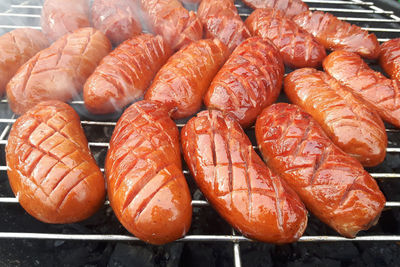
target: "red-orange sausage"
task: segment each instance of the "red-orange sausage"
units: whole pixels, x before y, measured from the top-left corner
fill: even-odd
[[[268,38],[275,44],[282,54],[284,62],[288,66],[296,68],[307,67],[315,67],[319,66],[326,55],[325,48],[315,40],[313,36],[299,28],[294,22],[284,16],[284,14],[278,10],[267,8],[269,9],[257,9],[249,16],[245,22],[245,24],[253,35],[257,35],[263,38]]]
[[[104,204],[105,192],[105,182],[101,172],[90,152],[87,141],[80,123],[79,115],[67,104],[57,101],[47,101],[39,104],[17,119],[11,130],[6,148],[7,171],[11,187],[19,202],[24,209],[38,220],[49,223],[71,223],[83,220],[95,213]]]
[[[111,205],[117,217],[127,230],[144,241],[154,244],[163,244],[173,241],[186,234],[190,227],[192,211],[190,193],[181,166],[179,139],[179,132],[175,124],[170,118],[164,106],[159,103],[148,101],[140,101],[130,106],[123,114],[117,124],[110,142],[110,147],[106,159],[105,170],[108,188],[108,197]]]
[[[336,146],[332,142],[325,134],[322,129],[310,115],[304,112],[294,105],[279,103],[266,108],[258,118],[256,124],[256,138],[265,161],[272,170],[280,174],[283,179],[296,191],[308,209],[322,221],[330,226],[345,237],[355,237],[358,232],[376,224],[385,203],[385,199],[376,182],[363,168],[359,162],[345,153]]]
[[[242,0],[245,4],[253,8],[253,9],[268,8],[274,8],[274,9],[282,11],[285,15],[286,17],[291,18],[296,15],[306,11],[308,10],[308,6],[301,0]]]
[[[380,55],[379,62],[382,67],[384,70],[391,78],[396,80],[400,82],[400,38],[396,38],[388,41],[382,44],[380,50]]]
[[[214,78],[204,98],[204,102],[207,107],[211,109],[217,109],[229,113],[238,120],[243,127],[247,127],[253,124],[262,109],[276,101],[281,90],[284,71],[284,65],[280,53],[272,43],[267,39],[263,39],[260,37],[251,37],[238,46],[225,64]]]
[[[197,184],[207,199],[225,220],[247,237],[264,242],[281,243],[293,242],[299,239],[305,230],[307,223],[307,212],[297,195],[275,174],[264,164],[252,147],[252,145],[237,121],[228,115],[224,116],[220,111],[214,110],[200,112],[186,124],[182,130],[181,137],[185,160]]]

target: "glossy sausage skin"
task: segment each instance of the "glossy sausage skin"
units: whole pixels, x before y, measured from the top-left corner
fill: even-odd
[[[94,0],[91,9],[91,15],[93,26],[105,34],[114,45],[118,45],[124,41],[142,32],[141,25],[139,21],[139,14],[137,14],[138,8],[133,0]]]
[[[49,40],[52,42],[58,39],[64,35],[72,32],[80,28],[88,27],[90,26],[89,15],[89,0],[45,0],[42,11],[41,16],[41,24],[42,30]]]
[[[194,41],[201,39],[203,34],[202,23],[193,11],[187,11],[178,0],[137,0],[141,3],[141,7],[147,22],[153,33],[161,35],[174,51]]]
[[[200,5],[197,12],[198,17],[201,19],[205,33],[206,38],[219,38],[224,44],[228,46],[229,50],[232,51],[245,40],[251,36],[249,31],[240,17],[236,8],[233,0],[203,0]]]
[[[314,36],[326,49],[335,50],[344,50],[357,53],[366,58],[375,59],[379,56],[379,44],[375,35],[371,34],[357,26],[340,20],[332,14],[319,11],[313,12],[309,11],[298,15],[292,20],[300,27]]]
[[[313,117],[323,129],[333,142],[341,149],[358,160],[365,166],[369,167],[378,165],[384,160],[386,153],[387,141],[387,137],[384,125],[378,114],[361,100],[354,96],[349,90],[342,86],[334,79],[324,72],[309,68],[305,68],[294,71],[285,77],[284,84],[285,92],[291,102],[299,106]]]
[[[230,114],[244,127],[251,126],[255,121],[258,114],[261,113],[262,109],[276,101],[281,90],[284,71],[284,65],[280,54],[276,47],[267,39],[263,39],[260,37],[251,37],[237,47],[233,53],[215,77],[212,82],[204,98],[205,105],[210,109],[217,109]]]
[[[378,112],[382,119],[400,128],[400,90],[398,82],[387,78],[379,72],[373,70],[364,62],[360,56],[354,53],[345,51],[335,51],[328,56],[323,62],[323,66],[326,72],[345,86],[354,94],[360,97]]]
[[[208,39],[194,42],[183,49],[174,54],[160,70],[155,77],[151,86],[147,91],[145,95],[145,99],[161,102],[167,104],[174,109],[172,115],[174,119],[184,118],[193,114],[199,110],[201,106],[203,98],[212,80],[227,58],[229,53],[227,48],[221,41]]]
[[[126,41],[119,46],[103,59],[93,73],[86,82],[84,88],[84,99],[86,108],[92,113],[97,114],[105,114],[114,112],[120,110],[134,100],[143,97],[145,91],[161,66],[167,61],[172,52],[171,50],[163,40],[161,36],[154,36],[150,34],[142,34]]]
[[[23,28],[21,29],[16,29],[5,34],[0,37],[0,95],[3,95],[7,84],[17,71],[20,66],[21,66],[38,52],[44,48],[48,47],[49,43],[43,33],[37,30],[28,28]]]
[[[284,182],[265,165],[252,147],[252,145],[237,121],[217,110],[201,111],[182,128],[181,139],[185,160],[198,186],[208,200],[223,218],[244,235],[250,238],[264,242],[279,243],[287,243],[296,241],[302,236],[307,224],[307,212],[299,198]]]
[[[105,182],[101,172],[90,152],[87,141],[80,123],[79,115],[68,105],[58,101],[47,101],[39,104],[17,119],[11,130],[6,148],[7,171],[11,187],[21,206],[31,215],[42,222],[51,223],[71,223],[83,220],[91,216],[104,204],[105,192]]]
[[[256,124],[256,138],[264,158],[270,168],[281,176],[298,194],[308,209],[322,221],[327,224],[345,237],[355,237],[359,231],[366,230],[371,226],[376,224],[385,203],[385,199],[376,182],[363,168],[359,162],[342,151],[329,139],[314,119],[308,114],[304,112],[297,106],[284,103],[279,103],[266,108],[258,118]]]
[[[307,67],[315,67],[319,66],[326,55],[325,48],[315,40],[313,36],[299,28],[294,22],[284,16],[279,10],[269,9],[257,9],[249,16],[245,22],[245,24],[253,35],[259,36],[263,38],[268,38],[275,44],[282,54],[285,65],[296,68]]]
[[[123,114],[117,124],[110,142],[110,147],[106,159],[105,169],[108,188],[108,196],[111,205],[117,217],[127,230],[142,240],[154,244],[164,244],[173,241],[186,234],[190,227],[192,211],[190,193],[181,166],[179,139],[179,132],[175,124],[170,118],[165,108],[159,103],[148,101],[140,101],[130,106]]]
[[[49,47],[39,52],[22,66],[10,81],[7,86],[7,94],[10,106],[13,111],[18,114],[22,114],[30,108],[42,101],[56,99],[64,102],[69,100],[81,92],[85,80],[90,76],[102,58],[109,53],[111,49],[111,45],[108,39],[101,32],[91,28],[82,28],[64,36],[55,42]]]
[[[291,18],[298,14],[302,13],[303,12],[308,11],[308,6],[301,0],[243,0],[244,3],[254,9],[267,8],[271,8],[282,11],[285,15],[286,17]]]
[[[391,78],[396,80],[400,82],[400,38],[395,38],[397,39],[393,39],[386,42],[381,45],[379,62],[381,66],[384,70]]]

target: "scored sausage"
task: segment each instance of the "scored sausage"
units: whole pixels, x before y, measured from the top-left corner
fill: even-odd
[[[300,14],[293,18],[293,21],[300,27],[314,36],[326,49],[335,50],[344,50],[357,53],[366,58],[375,59],[379,56],[379,43],[375,35],[357,26],[341,20],[329,13],[325,13],[320,11],[315,11],[313,12],[309,11]]]
[[[278,10],[268,8],[266,9],[257,9],[249,16],[245,22],[245,24],[253,35],[259,36],[263,38],[268,38],[275,44],[282,54],[285,65],[295,68],[308,67],[315,67],[320,66],[323,59],[325,58],[326,54],[325,48],[315,40],[313,36],[299,28],[294,22],[284,16],[284,14]]]
[[[356,97],[347,89],[339,84],[336,80],[332,78],[326,73],[309,68],[295,70],[287,76],[284,81],[284,86],[285,92],[291,102],[298,105],[315,119],[335,144],[345,152],[356,158],[365,166],[369,167],[378,165],[384,160],[386,153],[387,141],[387,137],[384,125],[378,114],[361,100]]]
[[[21,114],[41,101],[55,99],[65,102],[70,100],[80,92],[86,79],[90,76],[102,58],[110,52],[111,48],[111,44],[104,34],[99,31],[92,28],[82,28],[64,36],[55,42],[49,47],[39,52],[22,66],[10,81],[7,86],[7,94],[11,108],[16,114]]]
[[[105,184],[103,176],[88,148],[88,143],[81,126],[78,114],[67,104],[57,101],[47,101],[39,104],[17,119],[11,129],[6,150],[7,171],[11,187],[21,206],[31,215],[42,222],[51,223],[71,223],[83,220],[91,216],[104,204],[105,192]]]
[[[345,51],[335,51],[328,56],[323,62],[323,66],[326,72],[345,86],[354,94],[360,97],[378,112],[382,119],[400,128],[400,91],[398,82],[387,78],[379,72],[373,70],[364,62],[360,56],[354,53]]]
[[[265,165],[254,150],[250,141],[242,129],[239,123],[228,115],[224,116],[221,111],[213,110],[200,112],[183,127],[181,135],[182,144],[185,160],[198,186],[208,200],[223,218],[244,235],[250,238],[264,242],[279,243],[287,243],[296,241],[302,236],[307,224],[307,212],[299,198],[284,182]]]
[[[386,42],[381,45],[379,62],[382,67],[387,74],[393,79],[398,80],[396,81],[400,82],[400,38],[395,38],[397,39],[393,39]]]
[[[190,227],[192,211],[190,192],[181,168],[181,163],[178,128],[168,115],[167,110],[159,103],[148,101],[141,101],[129,106],[118,121],[111,139],[105,166],[110,204],[119,220],[129,232],[146,242],[154,244],[163,244],[173,241],[186,234]]]
[[[366,230],[371,226],[376,224],[385,203],[385,199],[376,182],[363,168],[359,162],[345,153],[333,144],[313,118],[296,106],[284,103],[279,103],[266,108],[257,119],[256,126],[256,138],[265,161],[270,168],[277,173],[297,192],[309,211],[345,237],[355,237],[359,231]]]
[[[306,11],[309,9],[307,5],[301,0],[242,0],[244,3],[254,9],[267,8],[271,8],[282,11],[285,15],[286,17],[291,18],[296,15]]]
[[[210,109],[217,109],[229,113],[238,120],[243,127],[247,127],[253,124],[262,109],[276,101],[281,90],[284,71],[284,67],[281,55],[274,45],[267,39],[263,39],[260,37],[251,37],[238,46],[228,60],[214,78],[204,98],[205,105]]]
[[[119,46],[102,60],[97,68],[85,83],[83,95],[86,108],[92,113],[97,114],[105,114],[114,112],[120,110],[125,106],[134,100],[143,97],[145,91],[161,66],[167,61],[172,52],[171,50],[163,40],[161,36],[154,36],[150,34],[142,34],[126,41]]]
[[[214,77],[227,58],[229,54],[227,47],[220,41],[216,39],[207,39],[194,42],[183,49],[174,54],[160,70],[154,79],[152,84],[145,94],[145,99],[157,101],[167,104],[173,109],[172,117],[175,119],[183,118],[192,115],[200,109],[203,97],[211,82]]]
[[[1,36],[0,39],[0,95],[4,94],[7,84],[17,71],[20,66],[21,66],[38,52],[44,48],[48,47],[49,43],[43,33],[37,30],[29,28],[22,28],[13,30]]]

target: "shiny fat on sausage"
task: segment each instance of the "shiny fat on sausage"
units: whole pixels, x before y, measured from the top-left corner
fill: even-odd
[[[400,83],[400,38],[396,38],[383,43],[381,46],[380,53],[379,62],[381,66],[384,70],[391,78],[396,80]]]
[[[254,9],[267,8],[271,8],[282,11],[285,15],[286,17],[291,18],[296,15],[306,11],[309,9],[307,5],[301,0],[242,0],[244,3]]]

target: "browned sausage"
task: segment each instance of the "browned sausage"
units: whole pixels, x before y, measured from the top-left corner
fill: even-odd
[[[185,160],[198,186],[208,200],[225,220],[247,237],[264,242],[281,243],[293,242],[299,239],[305,230],[307,223],[307,212],[299,198],[285,183],[264,164],[252,147],[250,141],[242,129],[239,123],[228,115],[224,116],[221,111],[213,110],[200,112],[186,124],[182,130],[181,137]]]
[[[19,67],[41,50],[47,47],[49,44],[43,33],[37,30],[28,28],[21,29],[16,29],[1,36],[0,39],[0,95],[2,95],[5,91],[7,84],[17,71]]]
[[[105,190],[105,184],[103,176],[91,154],[77,113],[68,105],[58,101],[47,101],[39,104],[17,119],[10,132],[6,149],[7,171],[11,187],[19,202],[24,209],[38,220],[49,223],[71,223],[83,220],[95,213],[104,204]]]
[[[62,101],[68,101],[80,92],[86,79],[90,76],[100,61],[111,49],[111,45],[108,39],[100,32],[92,28],[82,28],[64,36],[55,42],[48,48],[41,51],[23,65],[7,85],[7,94],[10,106],[13,111],[18,114],[22,114],[30,108],[34,106],[41,101],[55,99]]]
[[[225,64],[215,77],[210,86],[204,98],[204,102],[207,107],[211,109],[217,109],[229,113],[238,120],[243,127],[247,127],[253,124],[258,114],[261,113],[262,109],[276,101],[281,90],[284,71],[284,67],[281,55],[274,45],[267,39],[263,39],[260,37],[253,37],[248,39],[238,46]]]
[[[296,15],[306,11],[308,10],[308,6],[301,0],[242,0],[245,4],[253,8],[253,9],[268,8],[274,8],[274,9],[282,11],[285,15],[286,17],[291,18]]]
[[[381,45],[379,62],[380,64],[387,74],[389,74],[391,78],[396,80],[400,82],[400,38],[395,38],[397,39],[393,39],[386,42]]]
[[[105,169],[110,203],[117,217],[127,230],[142,240],[154,244],[163,244],[173,241],[186,234],[190,227],[192,211],[190,193],[181,166],[179,139],[179,132],[175,124],[169,117],[166,109],[159,103],[148,101],[140,101],[130,106],[123,114],[117,124],[110,142],[110,148],[107,155]]]
[[[157,74],[151,86],[145,94],[145,99],[159,101],[169,105],[173,109],[172,117],[175,119],[183,118],[193,114],[199,110],[201,106],[203,97],[211,82],[214,77],[227,58],[229,53],[227,47],[221,41],[208,39],[194,42],[183,49],[174,54],[160,70]]]
[[[332,78],[326,73],[309,68],[303,68],[295,71],[286,76],[284,83],[285,92],[291,102],[298,105],[315,119],[335,144],[345,152],[356,158],[365,166],[375,166],[379,164],[384,160],[386,153],[387,141],[387,137],[384,125],[378,114],[361,100],[356,97],[347,89],[339,84],[336,80]]]
[[[258,118],[256,124],[256,138],[265,161],[272,170],[280,174],[283,179],[296,191],[308,209],[322,221],[327,224],[345,237],[355,237],[359,231],[366,230],[371,226],[376,224],[385,203],[385,199],[376,182],[363,168],[359,162],[345,153],[333,144],[313,118],[296,106],[284,103],[279,103],[266,108]]]
[[[170,56],[172,51],[163,40],[161,36],[154,36],[150,34],[142,34],[126,41],[119,46],[101,61],[99,65],[86,82],[84,88],[84,100],[86,108],[92,113],[97,114],[102,114],[111,113],[121,109],[134,100],[143,97],[145,91],[157,72]]]

